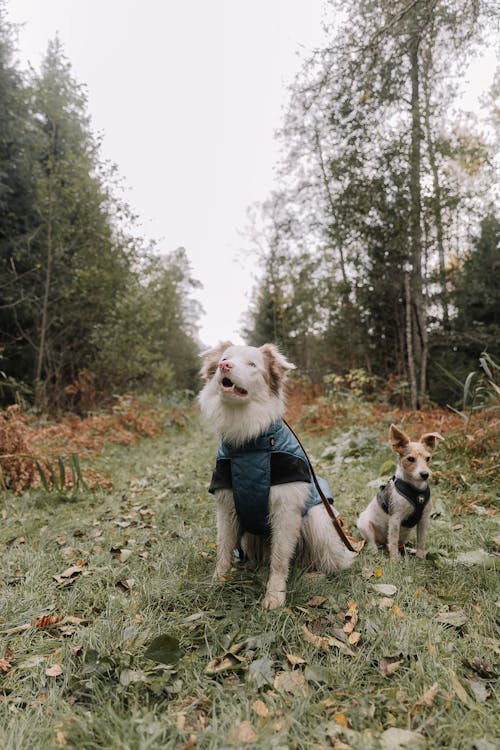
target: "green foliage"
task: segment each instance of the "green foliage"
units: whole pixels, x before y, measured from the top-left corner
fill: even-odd
[[[32,394],[37,409],[83,408],[82,403],[70,395],[81,372],[91,373],[97,399],[131,387],[166,394],[178,389],[196,389],[198,368],[196,330],[200,310],[190,295],[199,284],[192,278],[185,251],[181,249],[162,259],[131,233],[135,221],[128,207],[118,197],[114,168],[104,165],[99,152],[100,143],[91,131],[84,88],[75,80],[58,38],[49,43],[40,71],[23,76],[12,61],[12,31],[0,6],[0,316],[2,367],[0,378],[0,398],[4,404]]]
[[[54,492],[60,497],[69,497],[74,498],[81,489],[88,490],[88,488],[82,473],[79,457],[77,453],[72,453],[69,457],[57,456],[55,461],[46,460],[42,462],[35,460],[35,464],[43,487],[46,492]]]

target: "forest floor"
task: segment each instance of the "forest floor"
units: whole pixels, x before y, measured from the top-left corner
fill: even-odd
[[[351,399],[338,406],[321,397],[306,404],[298,397],[292,400],[289,414],[318,472],[330,481],[344,525],[355,535],[355,520],[381,481],[391,475],[395,464],[386,437],[392,420],[414,436],[437,429],[445,438],[433,457],[433,511],[425,560],[417,560],[410,550],[400,561],[390,561],[386,553],[362,551],[349,571],[331,578],[293,568],[285,607],[271,612],[260,609],[267,571],[251,572],[238,562],[225,583],[212,583],[216,552],[214,503],[207,491],[217,444],[192,411],[141,412],[128,403],[111,418],[69,419],[57,425],[19,422],[32,451],[50,458],[45,482],[29,489],[0,491],[2,569],[0,575],[0,746],[5,750],[40,748],[210,749],[429,748],[495,750],[500,735],[498,618],[500,605],[498,579],[500,533],[497,522],[499,414],[477,415],[467,423],[452,413],[434,408],[413,413]],[[70,467],[68,456],[80,456]]]

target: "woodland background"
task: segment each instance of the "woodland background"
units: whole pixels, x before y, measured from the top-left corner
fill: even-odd
[[[498,46],[499,6],[490,0],[341,0],[330,3],[330,45],[313,53],[291,88],[289,108],[281,132],[280,189],[251,209],[248,239],[262,270],[242,333],[250,344],[274,341],[314,383],[353,383],[367,394],[383,391],[396,405],[456,404],[463,395],[463,382],[485,351],[493,362],[500,349],[498,160],[500,68],[480,116],[459,111],[457,94],[466,64],[486,46]],[[21,70],[15,61],[16,30],[9,22],[6,4],[0,2],[0,403],[5,406],[21,399],[40,410],[74,410],[84,413],[120,393],[131,391],[169,396],[198,390],[198,353],[202,345],[196,328],[202,312],[192,293],[200,282],[192,277],[188,252],[182,248],[161,256],[150,239],[138,235],[133,214],[123,199],[116,167],[105,162],[87,114],[84,87],[73,79],[71,66],[58,39],[50,41],[40,70]]]

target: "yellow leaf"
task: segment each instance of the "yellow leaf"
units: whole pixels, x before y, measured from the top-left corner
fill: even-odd
[[[335,722],[339,725],[343,727],[348,727],[348,721],[344,713],[343,714],[342,712],[337,714],[333,717]]]
[[[269,714],[269,712],[267,707],[263,701],[261,700],[255,700],[251,705],[252,709],[260,716],[266,718]]]
[[[402,611],[399,607],[398,605],[394,604],[392,608],[393,615],[394,614],[398,616],[403,616],[403,612]]]
[[[356,645],[359,641],[361,637],[361,633],[357,631],[353,631],[348,637],[348,643],[351,645]]]
[[[383,571],[383,567],[380,567],[374,571],[374,576],[378,578],[382,576]]]

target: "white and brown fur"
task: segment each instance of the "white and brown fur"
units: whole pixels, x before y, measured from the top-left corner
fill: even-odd
[[[379,546],[387,546],[391,558],[399,558],[399,549],[403,547],[408,539],[412,529],[402,526],[403,522],[410,517],[414,509],[411,503],[397,491],[392,481],[387,488],[389,492],[388,505],[388,514],[381,508],[375,496],[367,507],[360,515],[357,522],[357,527],[366,541],[368,548],[375,549]],[[395,476],[410,484],[420,491],[425,491],[431,476],[429,465],[436,442],[443,439],[439,433],[424,433],[417,442],[411,441],[407,434],[392,424],[389,431],[389,437],[393,450],[399,455]],[[431,500],[424,508],[421,518],[417,525],[417,557],[424,558],[425,554],[424,542],[431,511]]]
[[[269,563],[270,571],[262,607],[272,609],[284,604],[290,565],[296,552],[304,565],[328,573],[334,573],[349,567],[356,555],[346,548],[334,528],[323,505],[314,506],[303,518],[302,509],[311,487],[307,482],[292,482],[270,487],[269,503],[270,538],[256,536],[242,531],[236,514],[232,490],[217,490],[217,560],[214,578],[219,579],[228,574],[232,563],[233,550],[241,546],[250,564]],[[295,367],[271,344],[255,347],[235,345],[225,342],[203,354],[202,376],[206,382],[199,396],[201,412],[207,422],[223,440],[236,444],[241,444],[261,434],[275,421],[283,417],[285,409],[285,383],[287,372]]]

